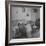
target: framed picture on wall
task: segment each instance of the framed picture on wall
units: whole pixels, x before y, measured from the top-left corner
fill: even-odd
[[[5,44],[8,45],[16,45],[29,44],[36,44],[45,43],[45,3],[43,2],[35,2],[21,1],[6,1],[6,37],[5,41],[6,39]]]

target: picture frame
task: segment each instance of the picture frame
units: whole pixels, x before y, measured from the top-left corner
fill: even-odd
[[[44,2],[29,2],[29,1],[7,1],[5,2],[5,9],[6,9],[6,38],[5,38],[5,45],[8,46],[8,45],[40,44],[40,43],[45,43],[45,3]],[[16,33],[18,31],[18,26],[22,27],[22,26],[20,26],[22,23],[25,25],[26,25],[25,27],[26,27],[26,34],[24,34],[25,32],[23,33],[23,32],[20,33],[20,32]],[[30,23],[30,25],[34,25],[33,27],[35,28],[32,29],[32,26],[30,27],[30,26],[27,26]],[[31,32],[35,32],[35,33],[31,33]],[[23,31],[25,30],[25,28],[23,28],[24,29]],[[16,31],[16,28],[17,28],[17,31]],[[28,9],[30,10],[28,11]],[[39,25],[37,25],[38,23]],[[31,30],[31,32],[29,30]],[[25,23],[28,23],[28,24]],[[16,32],[13,31],[16,31]],[[25,9],[27,9],[25,10]],[[25,16],[27,16],[25,17]],[[32,17],[30,18],[30,17]],[[29,18],[27,19],[27,18]],[[29,22],[29,21],[31,21]],[[34,24],[34,23],[36,23]],[[13,28],[13,27],[15,27]],[[30,29],[28,30],[28,29]],[[37,32],[37,31],[39,31]],[[38,32],[40,32],[38,33]],[[27,35],[25,36],[25,35]],[[20,14],[20,15],[19,15]],[[18,16],[17,15],[18,15]],[[19,24],[18,23],[19,23]],[[21,23],[21,24],[20,24]],[[20,25],[19,24],[20,24]],[[16,25],[17,25],[17,26]],[[37,26],[36,26],[37,25]],[[37,27],[37,28],[36,28]],[[31,28],[31,29],[30,28]],[[22,30],[22,29],[21,29]],[[12,33],[11,32],[12,32]],[[14,32],[14,33],[13,32]],[[28,33],[27,32],[28,32]],[[16,34],[15,33],[16,33]],[[22,33],[22,34],[21,34]],[[31,34],[30,34],[31,33]],[[22,34],[23,34],[23,35]],[[29,35],[28,35],[29,34]],[[22,36],[21,35],[22,35]],[[26,37],[27,36],[27,37]]]

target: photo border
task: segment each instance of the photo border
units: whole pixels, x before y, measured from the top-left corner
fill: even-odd
[[[5,5],[6,17],[6,32],[5,36],[6,34],[5,39],[5,46],[12,45],[19,45],[32,44],[41,44],[45,43],[45,3],[43,2],[33,2],[21,1],[5,1]],[[43,5],[43,41],[36,42],[32,42],[22,43],[14,43],[8,44],[8,3],[11,3],[9,2],[18,3],[23,3],[32,4],[36,4]]]

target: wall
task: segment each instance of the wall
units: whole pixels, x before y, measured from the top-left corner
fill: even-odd
[[[19,19],[17,20],[23,19],[28,20],[33,20],[34,22],[35,19],[36,18],[38,19],[40,16],[39,17],[40,12],[39,14],[40,9],[35,7],[34,8],[32,7],[16,7],[12,6],[11,9],[12,13],[11,11],[11,20],[14,20]],[[35,14],[33,10],[36,9],[38,10]],[[25,8],[25,12],[21,11],[24,9],[22,8]],[[28,13],[29,16],[27,16]],[[36,15],[36,17],[34,16]],[[33,13],[34,13],[34,14],[33,15]],[[27,19],[27,18],[28,18],[29,19]],[[34,17],[35,17],[35,18],[34,18]]]

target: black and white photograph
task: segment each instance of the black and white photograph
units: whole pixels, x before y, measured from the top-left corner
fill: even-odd
[[[36,3],[30,3],[32,2],[28,3],[30,2],[27,3],[23,2],[25,3],[19,2],[20,3],[16,2],[10,2],[8,5],[8,42],[9,44],[20,43],[26,43],[30,42],[31,43],[32,42],[33,43],[37,42],[35,43],[40,42],[44,43],[44,37],[43,39],[44,35],[43,34],[44,30],[43,25],[44,27],[43,18],[44,12],[43,14],[44,8],[44,3],[42,4],[43,3],[38,4],[40,3],[36,4],[38,3],[34,4]]]
[[[10,38],[13,39],[26,38],[39,38],[40,36],[40,7],[31,7],[33,6],[29,7],[23,7],[19,6],[21,7],[11,6],[11,13],[10,24],[11,36]]]

